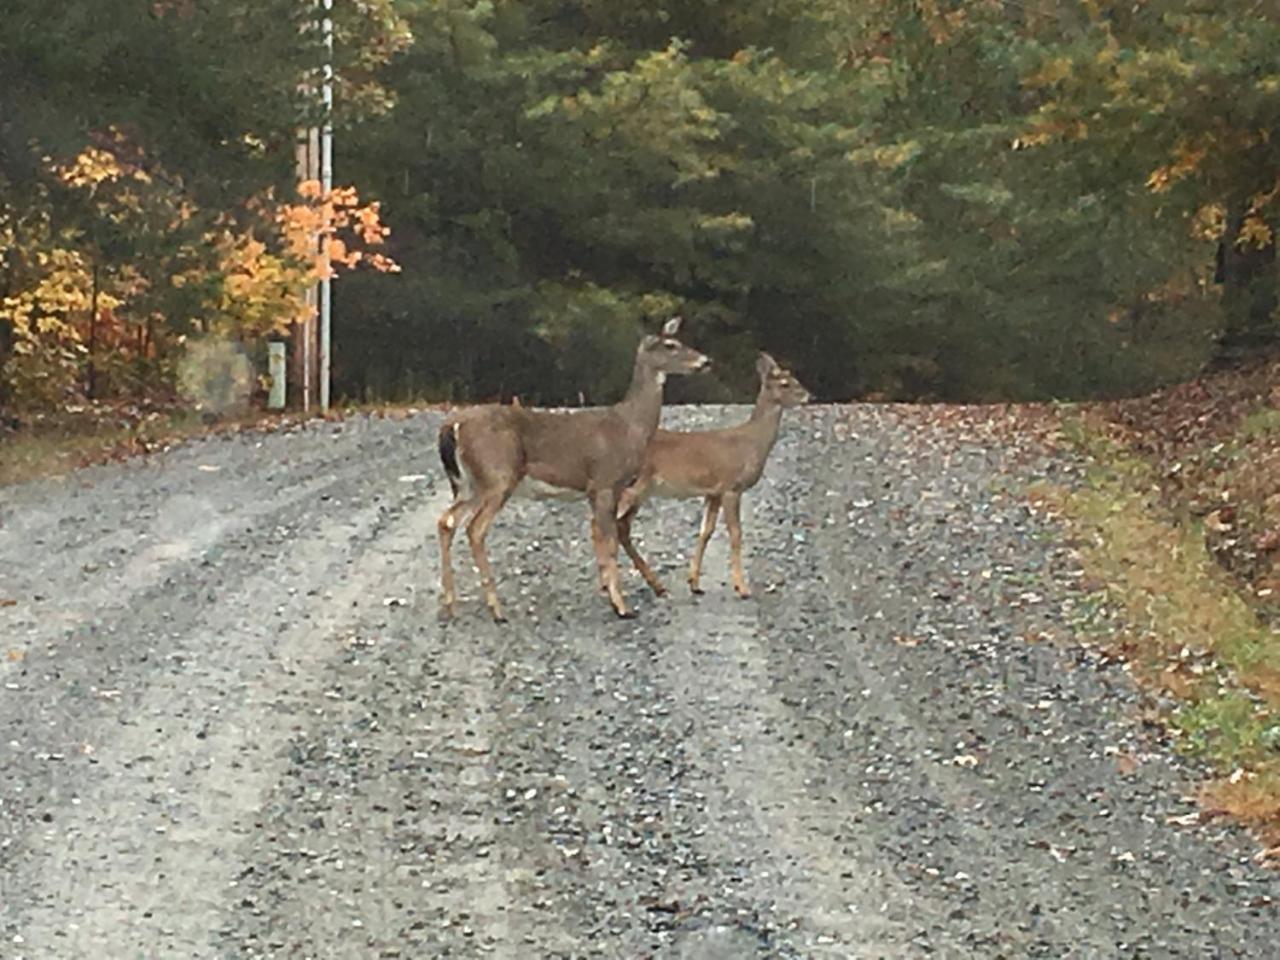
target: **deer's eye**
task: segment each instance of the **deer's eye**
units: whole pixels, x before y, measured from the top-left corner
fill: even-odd
[[[677,348],[678,344],[674,341],[670,340],[666,340],[663,344],[665,348],[669,350],[673,350]]]

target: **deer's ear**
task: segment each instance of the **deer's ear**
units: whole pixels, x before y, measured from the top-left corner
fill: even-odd
[[[645,350],[651,349],[657,345],[660,339],[657,335],[648,334],[643,337],[640,344],[640,349]]]
[[[757,371],[762,378],[778,366],[775,360],[768,353],[762,352],[759,355],[756,366]]]
[[[678,335],[682,320],[681,316],[674,316],[665,323],[662,329],[662,335],[672,337]]]

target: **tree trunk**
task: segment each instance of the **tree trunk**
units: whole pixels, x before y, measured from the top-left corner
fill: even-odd
[[[96,368],[95,363],[99,292],[99,266],[95,258],[91,273],[91,293],[89,317],[88,358],[86,374],[86,396],[91,400],[96,398]]]
[[[1277,316],[1277,267],[1274,223],[1272,240],[1262,248],[1250,243],[1240,247],[1237,242],[1248,212],[1247,203],[1237,202],[1229,209],[1223,238],[1219,245],[1215,280],[1223,286],[1223,304],[1225,327],[1215,358],[1215,363],[1227,365],[1241,361],[1257,351],[1280,344],[1280,320]]]
[[[4,410],[11,400],[7,379],[4,374],[7,365],[12,355],[14,338],[14,329],[11,321],[0,320],[0,410]],[[9,295],[9,277],[5,276],[3,285],[0,285],[0,300]]]

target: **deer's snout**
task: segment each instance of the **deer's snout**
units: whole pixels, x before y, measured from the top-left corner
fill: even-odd
[[[710,368],[711,364],[710,358],[705,355],[700,355],[694,363],[692,370],[696,372],[704,371]]]

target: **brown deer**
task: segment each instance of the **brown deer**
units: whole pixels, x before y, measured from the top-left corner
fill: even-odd
[[[691,589],[696,595],[703,592],[700,586],[701,567],[705,548],[714,530],[717,515],[723,505],[730,541],[732,580],[735,591],[742,599],[751,596],[742,568],[740,505],[742,494],[758,482],[777,437],[783,409],[803,405],[811,395],[789,371],[779,366],[770,355],[762,353],[756,365],[762,383],[749,421],[730,428],[697,432],[657,431],[650,443],[639,478],[625,490],[619,504],[618,532],[621,546],[655,594],[663,596],[666,588],[634,546],[631,537],[631,525],[641,504],[650,497],[681,498],[705,497],[706,510],[687,577]]]
[[[484,541],[491,524],[508,499],[517,492],[534,497],[573,497],[585,495],[592,509],[592,538],[601,584],[619,617],[631,617],[620,590],[617,561],[619,496],[640,472],[646,448],[659,424],[665,376],[700,371],[711,363],[706,356],[674,339],[681,323],[679,317],[669,320],[659,336],[646,336],[637,348],[632,381],[624,399],[611,407],[559,412],[495,405],[473,408],[447,420],[439,431],[439,452],[455,498],[439,519],[442,603],[446,615],[454,612],[455,590],[451,558],[452,539],[457,526],[468,512],[467,532],[473,557],[480,575],[487,604],[496,622],[504,619]]]

